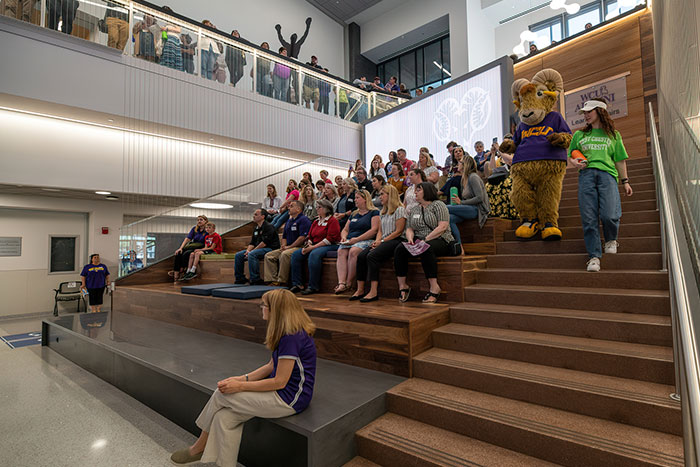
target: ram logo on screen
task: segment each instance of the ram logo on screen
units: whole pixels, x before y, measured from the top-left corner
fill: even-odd
[[[466,91],[459,102],[456,98],[446,98],[439,105],[433,117],[433,132],[438,141],[446,143],[453,140],[458,141],[470,141],[472,134],[486,127],[491,117],[491,97],[487,91],[477,86]]]

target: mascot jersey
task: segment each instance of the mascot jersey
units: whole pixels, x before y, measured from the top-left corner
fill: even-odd
[[[531,126],[522,122],[518,125],[513,139],[517,147],[514,155],[513,164],[520,162],[539,160],[567,160],[567,150],[564,148],[558,148],[549,143],[547,136],[553,133],[561,133],[559,132],[571,133],[569,126],[563,118],[558,112],[549,112],[540,123]]]

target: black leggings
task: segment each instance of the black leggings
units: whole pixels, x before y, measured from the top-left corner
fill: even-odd
[[[426,251],[419,255],[425,275],[427,279],[437,278],[437,256],[449,256],[449,243],[440,237],[426,242],[431,246]],[[397,277],[406,277],[408,272],[408,266],[409,260],[412,256],[401,243],[394,250],[394,267]]]
[[[379,281],[379,275],[381,264],[390,258],[394,255],[394,251],[403,240],[396,238],[382,243],[374,249],[368,248],[362,251],[358,256],[357,260],[356,275],[357,281]]]
[[[195,250],[189,249],[188,250],[184,250],[180,253],[177,253],[174,258],[174,262],[173,271],[179,271],[188,267],[189,261],[189,255]]]

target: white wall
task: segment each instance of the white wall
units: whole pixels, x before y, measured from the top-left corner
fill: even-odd
[[[238,30],[242,37],[257,45],[266,40],[275,51],[281,46],[274,26],[279,23],[282,27],[282,36],[288,41],[293,32],[300,38],[306,29],[305,21],[308,16],[313,19],[308,37],[302,46],[299,59],[308,62],[312,54],[317,56],[320,64],[329,69],[330,73],[342,77],[346,75],[344,55],[344,28],[305,0],[268,0],[261,2],[238,0],[213,0],[201,1],[182,0],[154,1],[158,5],[167,5],[176,12],[194,20],[208,19],[221,31],[229,33],[234,29]]]
[[[468,24],[467,28],[468,40],[468,61],[469,71],[473,70],[494,60],[505,54],[496,54],[495,47],[495,41],[494,26],[489,17],[484,12],[481,7],[481,0],[467,0],[467,16]]]
[[[61,282],[79,280],[79,273],[48,274],[49,248],[49,234],[79,234],[79,269],[88,262],[87,254],[99,253],[102,260],[116,276],[118,264],[118,234],[122,219],[121,208],[118,204],[103,202],[92,202],[57,198],[1,195],[0,200],[0,236],[22,236],[22,257],[0,257],[0,298],[3,304],[0,308],[0,316],[15,315],[51,311],[53,307],[53,290]],[[109,227],[109,235],[101,235],[101,227]],[[72,310],[75,302],[67,306]]]
[[[513,53],[513,48],[520,43],[520,34],[524,31],[528,30],[530,25],[535,24],[539,22],[556,16],[558,12],[546,7],[534,12],[499,26],[495,28],[495,52],[497,56],[509,55]],[[525,44],[527,50],[528,44]]]

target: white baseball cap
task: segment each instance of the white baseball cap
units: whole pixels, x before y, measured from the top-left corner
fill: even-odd
[[[605,110],[607,110],[607,105],[603,102],[595,100],[589,100],[591,101],[586,101],[583,106],[579,109],[579,112],[590,111],[594,109],[595,108],[601,108]]]

